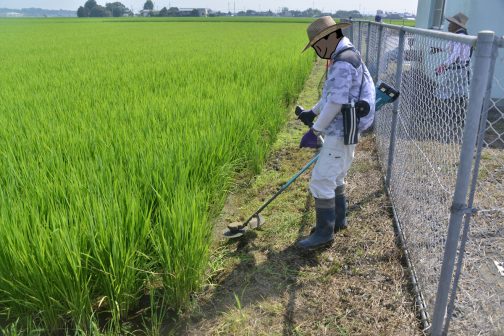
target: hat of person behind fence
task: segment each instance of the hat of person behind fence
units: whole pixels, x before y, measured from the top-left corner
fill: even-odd
[[[336,23],[331,16],[323,16],[311,23],[307,29],[307,33],[309,42],[303,50],[303,52],[315,44],[319,40],[329,34],[339,29],[343,29],[348,27],[352,24],[349,22],[341,22],[337,24]]]
[[[468,20],[468,17],[464,14],[460,12],[455,15],[451,17],[446,17],[446,20],[457,25],[462,28],[467,29],[466,24]]]

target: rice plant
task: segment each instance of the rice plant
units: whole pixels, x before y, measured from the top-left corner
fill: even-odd
[[[211,229],[209,220],[222,206],[235,171],[242,169],[259,171],[276,134],[286,117],[285,106],[297,96],[310,69],[313,58],[299,53],[305,42],[305,24],[299,23],[130,21],[126,20],[0,20],[0,194],[0,318],[4,326],[14,323],[19,330],[41,329],[49,333],[92,332],[99,324],[103,331],[118,332],[127,317],[138,308],[141,297],[147,294],[153,277],[158,279],[169,309],[178,310],[186,307],[191,293],[197,291],[207,266]]]

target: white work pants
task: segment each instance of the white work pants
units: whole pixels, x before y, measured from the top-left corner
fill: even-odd
[[[335,189],[339,186],[343,186],[345,178],[354,158],[355,145],[344,145],[343,138],[334,136],[326,136],[325,141],[321,149],[320,154],[312,173],[310,183],[310,191],[315,198],[326,199],[331,199],[335,197]]]

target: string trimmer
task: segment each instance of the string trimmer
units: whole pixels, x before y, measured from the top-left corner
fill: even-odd
[[[266,207],[289,187],[293,182],[313,165],[317,161],[319,154],[317,153],[304,167],[293,176],[269,199],[244,222],[234,222],[228,225],[226,230],[222,233],[228,239],[240,237],[248,230],[257,228],[264,224],[264,219],[260,214]],[[376,95],[375,110],[377,111],[386,104],[394,102],[399,97],[399,92],[392,87],[380,81],[377,83],[376,90]],[[305,110],[300,106],[296,106],[295,113],[298,115]],[[323,138],[319,136],[319,140],[323,143]]]

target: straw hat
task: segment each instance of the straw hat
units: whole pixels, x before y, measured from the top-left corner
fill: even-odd
[[[312,46],[319,40],[325,36],[339,29],[343,29],[348,27],[352,24],[348,22],[341,22],[336,24],[332,17],[328,16],[323,16],[311,23],[307,29],[307,33],[309,40],[309,42],[303,50],[304,51]]]
[[[446,17],[446,20],[455,24],[462,28],[467,29],[466,24],[468,20],[468,17],[462,13],[460,12],[455,15],[451,17]]]

